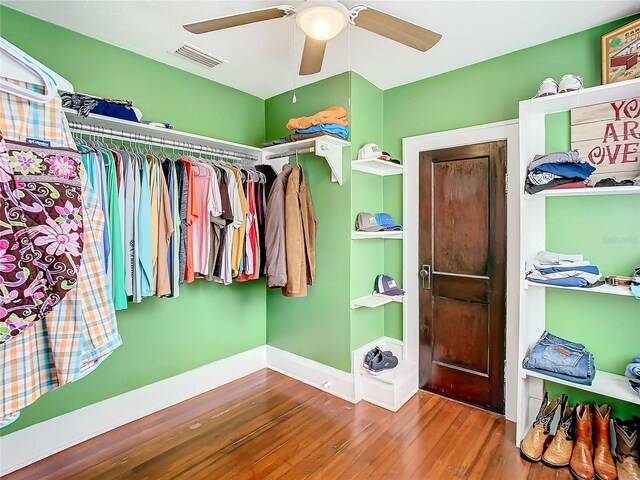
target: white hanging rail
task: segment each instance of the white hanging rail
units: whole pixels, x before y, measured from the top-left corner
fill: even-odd
[[[124,140],[162,147],[174,148],[198,152],[208,152],[223,157],[240,160],[247,160],[259,163],[261,158],[261,148],[254,147],[174,130],[93,114],[86,117],[81,116],[73,109],[64,109],[70,124],[70,128],[77,133],[96,134],[104,138]]]

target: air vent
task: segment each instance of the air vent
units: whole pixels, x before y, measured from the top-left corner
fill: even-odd
[[[207,52],[185,42],[173,50],[172,53],[189,61],[205,67],[209,69],[212,69],[223,63],[227,63],[226,61],[212,55]]]

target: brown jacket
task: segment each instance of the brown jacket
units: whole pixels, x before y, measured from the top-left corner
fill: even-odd
[[[289,165],[285,165],[282,171],[277,177],[272,186],[269,195],[267,203],[265,223],[265,246],[266,250],[265,269],[268,287],[274,288],[279,287],[284,287],[287,283],[287,270],[285,228],[285,193],[288,179],[293,169]]]
[[[317,221],[310,191],[304,177],[302,167],[298,164],[292,171],[288,178],[285,199],[285,226],[286,248],[287,282],[282,291],[284,296],[291,297],[305,297],[307,293],[307,284],[311,285],[314,279],[316,262],[315,257],[315,250],[317,227]]]

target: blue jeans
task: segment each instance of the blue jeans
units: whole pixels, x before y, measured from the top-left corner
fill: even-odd
[[[581,344],[565,340],[546,331],[532,348],[529,354],[523,361],[523,367],[529,369],[552,375],[556,374],[562,378],[569,380],[576,379],[588,379],[592,380],[595,375],[595,369],[593,355]]]

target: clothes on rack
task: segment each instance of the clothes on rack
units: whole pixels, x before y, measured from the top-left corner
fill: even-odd
[[[528,172],[525,184],[525,191],[530,194],[534,194],[539,192],[545,190],[579,182],[583,183],[579,188],[590,185],[584,183],[595,170],[595,167],[588,163],[581,160],[577,151],[572,151],[568,152],[559,152],[543,155],[536,155],[528,167]]]
[[[109,234],[105,268],[111,279],[111,290],[116,309],[126,309],[128,298],[137,303],[150,296],[179,296],[180,286],[201,277],[229,285],[235,277],[239,282],[259,278],[261,261],[258,248],[262,242],[256,216],[258,205],[264,203],[263,175],[247,167],[185,155],[169,159],[165,152],[142,151],[118,146],[90,142],[79,146],[94,184],[104,186],[104,216],[109,219]]]
[[[75,225],[75,233],[82,231],[84,243],[75,284],[51,311],[0,349],[0,360],[3,390],[0,405],[0,427],[13,422],[18,416],[21,409],[29,405],[50,390],[83,377],[94,369],[121,344],[104,264],[105,249],[103,231],[105,223],[100,196],[93,188],[83,165],[76,156],[76,162],[63,162],[61,158],[70,156],[75,144],[62,110],[61,101],[57,96],[47,103],[37,103],[0,91],[0,132],[9,143],[19,142],[58,149],[66,154],[49,158],[48,167],[56,166],[57,172],[50,171],[54,186],[59,180],[70,181],[71,166],[75,166],[79,188],[81,205],[77,210],[64,204],[55,220],[59,225]],[[17,198],[28,199],[29,189],[23,182],[17,182],[13,193]],[[58,244],[51,242],[48,246],[56,246],[56,252],[60,243],[69,244],[70,238],[56,229]],[[20,86],[41,93],[42,87],[15,81]],[[31,203],[33,213],[38,211],[37,203]],[[37,165],[36,160],[32,164],[22,162],[24,166]],[[4,308],[4,297],[0,306]]]
[[[278,175],[270,191],[266,211],[266,265],[267,285],[272,288],[280,287],[284,296],[293,297],[303,297],[307,295],[307,285],[313,285],[316,264],[315,250],[317,227],[317,220],[310,192],[300,165],[293,167],[285,165],[282,172]]]

